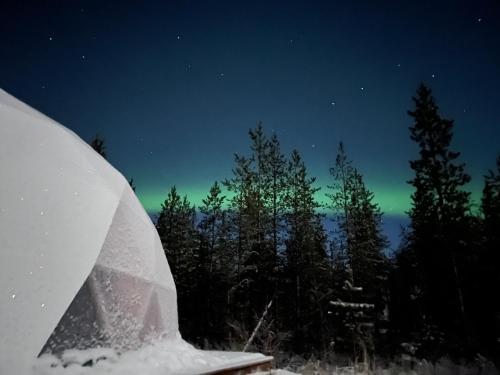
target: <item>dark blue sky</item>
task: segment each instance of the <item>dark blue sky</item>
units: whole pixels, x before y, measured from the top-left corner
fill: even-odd
[[[408,126],[412,123],[405,112],[412,107],[411,98],[420,82],[426,82],[433,90],[444,116],[455,119],[454,149],[460,151],[473,180],[470,188],[478,192],[482,186],[481,177],[493,164],[500,147],[499,93],[500,77],[500,4],[494,1],[370,1],[245,2],[241,1],[70,1],[2,2],[0,9],[1,60],[0,87],[70,128],[87,141],[97,132],[106,138],[110,162],[136,181],[138,195],[149,211],[155,210],[173,184],[197,202],[213,182],[230,176],[234,152],[245,153],[248,147],[247,130],[261,120],[266,130],[277,132],[286,151],[297,148],[301,151],[311,172],[322,186],[328,183],[328,168],[333,160],[337,143],[343,139],[350,157],[363,173],[385,211],[392,215],[402,214],[408,207],[411,190],[405,182],[412,175],[407,160],[417,157],[417,149],[409,139]]]

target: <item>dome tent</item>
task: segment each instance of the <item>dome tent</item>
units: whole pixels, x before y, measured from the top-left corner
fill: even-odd
[[[68,348],[82,348],[94,345],[105,345],[126,349],[137,347],[150,337],[178,337],[176,290],[157,232],[124,177],[82,140],[72,132],[0,90],[0,179],[1,183],[0,206],[0,279],[3,297],[0,313],[0,373],[22,374],[38,354],[45,351],[58,352]]]
[[[54,362],[38,360],[34,365],[36,357],[43,353],[59,353],[66,349],[86,349],[100,346],[125,351],[133,348],[114,368],[115,373],[147,373],[148,366],[161,364],[162,373],[190,374],[215,373],[221,371],[269,368],[272,358],[253,353],[199,351],[183,341],[178,330],[175,285],[156,230],[125,178],[74,133],[6,93],[0,89],[0,278],[1,292],[0,319],[0,374],[26,375],[35,372],[40,368],[42,373],[57,373],[65,368],[53,368]],[[92,349],[83,352],[83,358],[101,355]],[[162,338],[158,345],[143,345],[156,338]],[[70,357],[78,354],[68,350]]]

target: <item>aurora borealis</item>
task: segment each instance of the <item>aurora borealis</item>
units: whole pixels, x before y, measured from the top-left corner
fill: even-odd
[[[411,176],[408,160],[416,157],[417,148],[409,139],[407,110],[412,106],[411,98],[421,80],[432,88],[445,117],[456,119],[453,149],[460,151],[473,180],[469,187],[477,204],[483,175],[491,167],[500,148],[500,122],[498,112],[500,77],[500,5],[494,1],[295,1],[288,2],[180,1],[110,2],[89,1],[3,2],[0,8],[0,28],[2,37],[0,87],[89,140],[97,133],[105,138],[110,162],[127,177],[133,177],[140,200],[149,212],[156,212],[172,184],[198,205],[214,181],[230,177],[234,153],[248,154],[248,130],[261,121],[268,134],[276,131],[287,154],[296,147],[303,155],[311,174],[323,188],[317,197],[323,200],[338,142],[344,141],[348,154],[363,174],[386,215],[402,216],[409,207],[411,188],[405,183]]]

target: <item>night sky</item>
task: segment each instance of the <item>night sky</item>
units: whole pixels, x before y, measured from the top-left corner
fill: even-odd
[[[444,116],[455,119],[454,149],[462,152],[462,158],[474,180],[469,186],[477,202],[484,175],[500,150],[499,90],[500,86],[500,4],[496,1],[305,1],[301,2],[241,1],[63,1],[3,2],[0,6],[0,87],[76,132],[88,142],[97,132],[107,140],[108,160],[127,177],[134,177],[138,196],[149,212],[157,211],[171,184],[197,204],[213,182],[231,176],[233,153],[248,153],[249,140],[246,132],[260,121],[268,132],[276,131],[286,152],[296,148],[300,150],[312,175],[317,176],[320,187],[329,184],[328,168],[333,164],[338,141],[344,141],[348,154],[362,173],[388,217],[402,216],[409,206],[411,189],[405,182],[411,177],[408,160],[417,157],[417,147],[409,140],[411,98],[421,81],[431,86]],[[317,196],[323,199],[326,188]]]

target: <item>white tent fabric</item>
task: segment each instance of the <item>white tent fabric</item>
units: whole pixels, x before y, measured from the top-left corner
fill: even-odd
[[[34,359],[43,351],[58,351],[70,347],[83,347],[102,342],[113,347],[133,349],[150,337],[178,337],[176,294],[174,283],[157,233],[149,218],[123,176],[75,134],[0,89],[0,374],[27,374]]]

